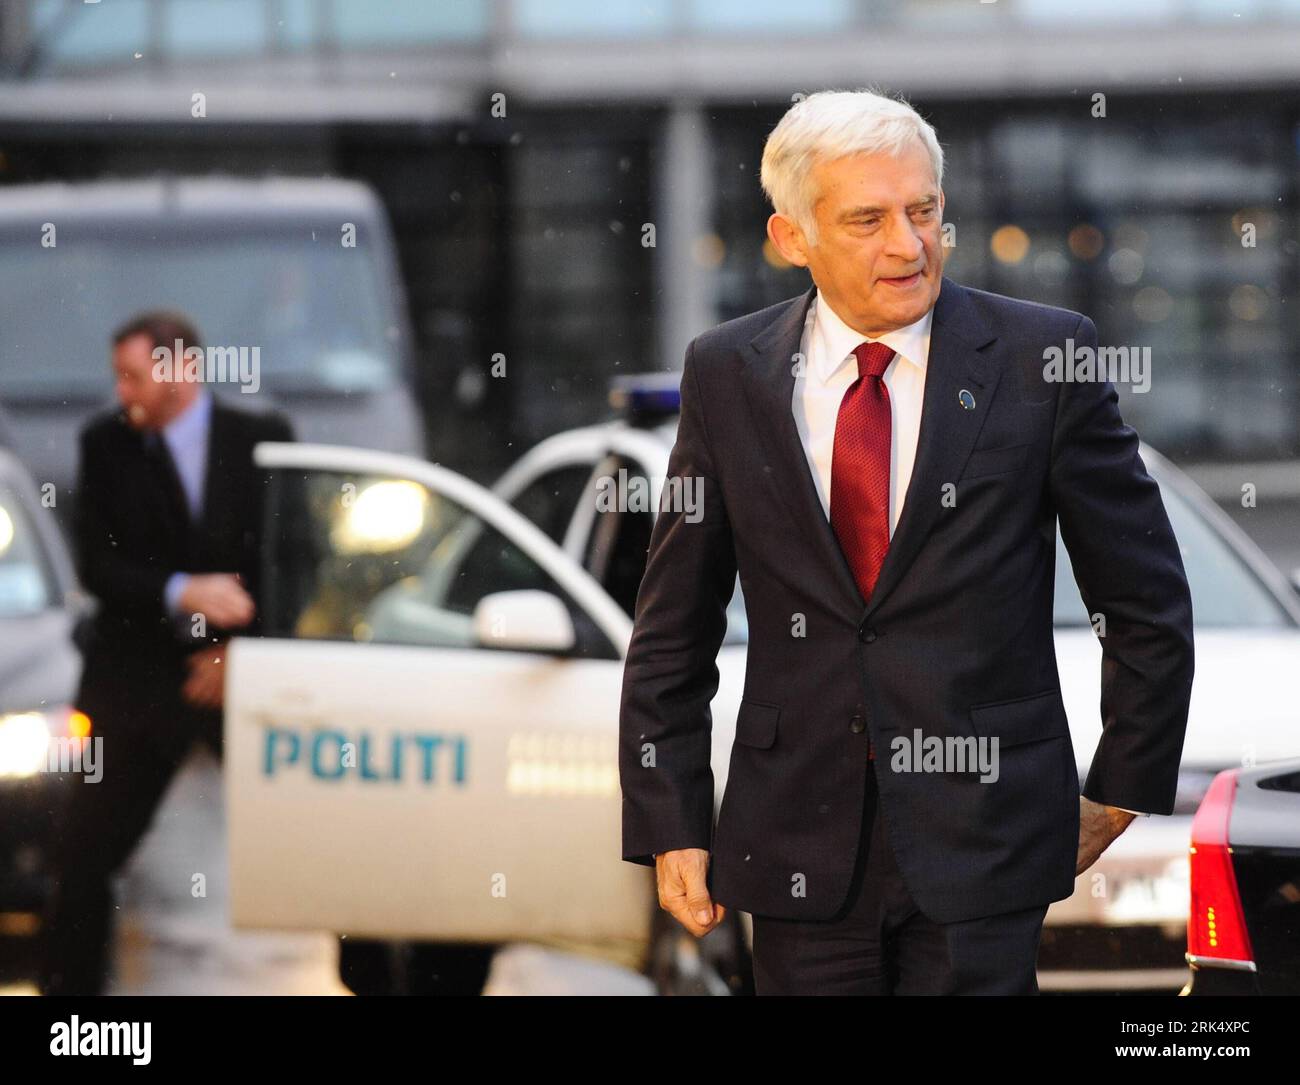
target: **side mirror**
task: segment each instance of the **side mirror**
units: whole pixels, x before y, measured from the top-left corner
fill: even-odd
[[[1292,588],[1300,595],[1300,567],[1295,567],[1290,571],[1289,580]]]
[[[570,615],[564,603],[555,595],[539,590],[513,590],[494,593],[484,596],[475,607],[472,620],[475,637],[480,646],[542,652],[571,650],[577,643],[576,632]]]

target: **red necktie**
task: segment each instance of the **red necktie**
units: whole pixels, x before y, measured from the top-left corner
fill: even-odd
[[[865,601],[870,599],[889,545],[889,509],[891,438],[891,411],[889,393],[881,377],[896,352],[885,344],[864,342],[854,349],[859,375],[844,394],[837,416],[833,450],[830,507],[831,525]],[[869,759],[874,760],[874,749],[869,747]]]
[[[865,600],[869,600],[889,545],[889,508],[891,440],[891,411],[888,391],[881,377],[896,352],[884,343],[862,343],[854,350],[860,375],[846,391],[839,407],[834,438],[830,506],[830,522]]]

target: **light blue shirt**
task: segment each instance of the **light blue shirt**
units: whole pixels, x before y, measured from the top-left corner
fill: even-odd
[[[162,435],[167,444],[178,473],[192,520],[198,522],[202,512],[207,461],[208,441],[211,424],[212,396],[207,389],[201,387],[194,402],[162,428]],[[165,588],[165,600],[168,612],[180,619],[179,599],[189,578],[188,574],[178,571],[168,578]]]

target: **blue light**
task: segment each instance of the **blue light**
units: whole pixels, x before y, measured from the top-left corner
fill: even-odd
[[[616,377],[611,381],[609,399],[611,406],[628,418],[638,421],[672,415],[680,413],[680,388],[681,374],[676,372],[657,372]]]

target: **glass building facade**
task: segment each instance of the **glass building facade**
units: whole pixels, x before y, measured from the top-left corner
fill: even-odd
[[[0,22],[0,183],[165,173],[330,174],[360,178],[377,189],[395,226],[421,358],[419,382],[433,456],[488,478],[542,436],[604,415],[608,380],[616,374],[679,366],[686,342],[712,324],[802,292],[807,273],[783,266],[764,238],[767,207],[757,180],[763,140],[797,91],[865,84],[876,44],[889,82],[934,123],[945,149],[949,276],[973,286],[1084,311],[1096,322],[1103,344],[1151,347],[1153,395],[1121,388],[1123,411],[1145,438],[1179,462],[1300,457],[1300,229],[1295,206],[1300,163],[1300,82],[1300,36],[1300,0],[1101,0],[1085,5],[1062,0],[625,0],[103,0],[99,3],[35,0],[5,6]],[[1117,77],[1102,88],[1075,83],[1068,72],[1000,72],[983,54],[1016,47],[1104,48],[1150,60],[1147,85]],[[159,100],[206,84],[240,89],[240,113],[213,109],[206,125],[159,114]],[[1220,68],[1191,86],[1176,76],[1187,43],[1219,48]],[[291,86],[319,105],[300,118],[283,104]],[[115,94],[112,124],[103,123],[102,95]],[[496,358],[506,358],[507,380],[486,376]],[[1106,91],[1106,116],[1094,116],[1092,93]]]

